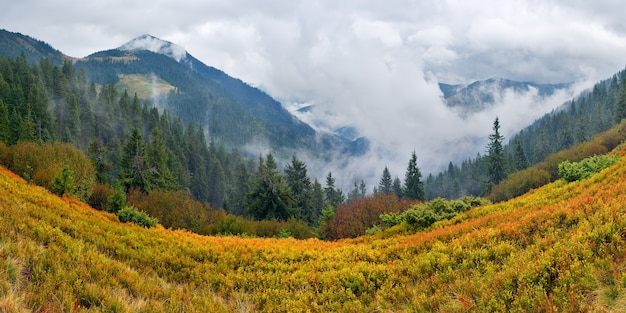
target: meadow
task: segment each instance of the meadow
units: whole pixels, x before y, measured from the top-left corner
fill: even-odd
[[[590,178],[569,183],[559,180],[506,202],[478,207],[414,233],[394,233],[394,227],[374,235],[335,241],[202,236],[185,231],[171,231],[160,226],[149,228],[120,223],[116,215],[96,210],[72,197],[59,197],[26,181],[5,169],[0,169],[0,312],[417,312],[626,312],[626,160],[620,159],[617,163]],[[625,156],[626,148],[619,147],[616,152]]]

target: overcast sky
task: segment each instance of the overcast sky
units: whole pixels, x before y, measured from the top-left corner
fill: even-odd
[[[378,0],[338,1],[287,0],[283,1],[225,1],[157,0],[143,1],[22,0],[5,2],[0,11],[0,27],[45,41],[69,56],[84,57],[94,52],[117,47],[138,36],[147,33],[180,45],[198,59],[264,90],[287,106],[300,103],[315,104],[314,116],[306,117],[322,126],[352,125],[372,141],[372,153],[358,162],[357,175],[346,180],[381,174],[383,166],[388,165],[393,175],[403,177],[412,150],[417,152],[419,166],[426,172],[437,170],[452,160],[485,152],[482,139],[489,135],[495,115],[500,117],[505,136],[509,136],[569,98],[578,90],[623,69],[626,64],[626,2],[616,0],[578,1],[489,0],[485,1],[382,1]],[[497,107],[463,120],[442,104],[437,82],[466,83],[491,77],[543,83],[576,82],[575,89],[538,102],[533,94],[506,94]]]

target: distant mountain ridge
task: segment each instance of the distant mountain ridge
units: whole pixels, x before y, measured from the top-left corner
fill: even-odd
[[[294,150],[304,149],[316,155],[323,155],[333,151],[340,151],[351,155],[364,153],[369,148],[365,137],[350,141],[338,135],[317,133],[311,126],[299,120],[274,99],[262,91],[213,67],[205,65],[179,46],[150,35],[142,35],[115,49],[98,52],[76,62],[75,67],[84,69],[90,78],[100,84],[118,82],[120,75],[129,74],[155,75],[176,87],[177,91],[167,95],[163,108],[186,121],[191,121],[204,127],[212,138],[229,146],[255,145],[266,141],[270,148],[283,152],[288,156]]]
[[[0,51],[3,56],[16,58],[23,53],[29,62],[38,62],[42,58],[46,58],[54,64],[60,65],[64,59],[68,59],[70,58],[44,42],[22,34],[8,31],[4,29],[0,29]]]
[[[153,94],[148,99],[170,114],[179,117],[186,123],[191,122],[202,127],[210,138],[229,147],[238,148],[254,146],[261,150],[270,149],[289,158],[294,151],[304,151],[318,157],[338,152],[350,155],[360,155],[367,151],[369,144],[366,138],[347,139],[339,134],[320,133],[288,111],[277,101],[262,91],[213,67],[206,65],[187,52],[183,47],[148,34],[142,35],[116,48],[94,53],[84,58],[73,58],[65,55],[46,43],[18,33],[0,30],[0,54],[9,57],[16,57],[24,53],[30,63],[46,58],[54,64],[59,65],[65,60],[71,60],[77,70],[84,70],[88,78],[98,84],[115,84],[119,89],[128,88],[131,95],[136,92],[140,95]],[[131,80],[142,88],[152,89],[153,93],[134,90]],[[154,92],[160,89],[166,93]],[[156,84],[167,87],[161,89]]]
[[[439,87],[443,94],[446,104],[450,107],[458,108],[466,114],[481,111],[491,106],[509,90],[518,93],[526,93],[536,88],[537,94],[541,98],[550,96],[559,90],[568,88],[571,84],[570,83],[548,84],[541,84],[530,82],[521,82],[500,78],[489,78],[489,79],[478,81],[468,84],[459,84],[453,85],[451,84],[439,83]]]

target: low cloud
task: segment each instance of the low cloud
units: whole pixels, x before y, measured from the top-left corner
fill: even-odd
[[[595,82],[623,69],[626,64],[626,20],[622,19],[626,3],[607,0],[590,2],[555,0],[496,1],[490,0],[468,2],[454,1],[383,2],[374,0],[261,2],[248,0],[232,1],[136,1],[131,4],[118,0],[105,3],[69,0],[54,4],[41,0],[6,2],[0,15],[4,27],[44,40],[68,55],[81,57],[97,51],[113,48],[141,34],[149,33],[182,46],[198,59],[262,89],[285,103],[310,103],[316,105],[309,118],[328,128],[343,125],[352,126],[372,141],[371,153],[350,163],[342,176],[349,187],[355,179],[370,177],[367,188],[373,187],[384,166],[388,166],[394,176],[402,177],[411,152],[416,150],[419,165],[424,172],[435,172],[450,161],[463,159],[484,152],[484,145],[495,117],[500,116],[504,135],[508,136],[568,99],[573,93],[564,92],[539,101],[531,94],[504,94],[499,105],[463,119],[443,103],[437,83],[466,83],[491,77],[540,83]],[[319,167],[316,172],[326,172],[326,168]]]

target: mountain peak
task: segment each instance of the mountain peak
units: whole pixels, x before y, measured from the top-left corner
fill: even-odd
[[[186,58],[187,53],[184,48],[168,41],[163,40],[148,34],[144,34],[126,43],[118,48],[116,49],[125,51],[134,50],[145,50],[165,55],[174,59],[178,62]]]

